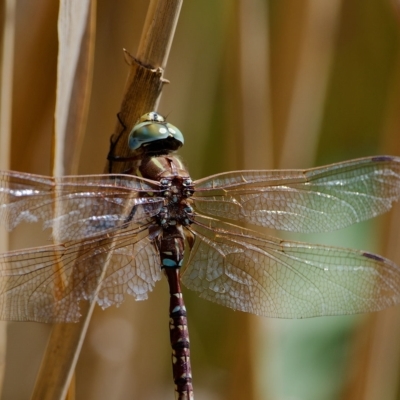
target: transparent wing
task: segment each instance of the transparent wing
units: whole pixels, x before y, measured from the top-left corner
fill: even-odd
[[[125,293],[132,295],[138,300],[147,299],[147,293],[151,291],[156,281],[162,279],[158,252],[148,235],[148,229],[135,230],[127,229],[110,238],[106,237],[82,241],[10,252],[0,255],[0,319],[17,321],[58,322],[74,322],[80,318],[79,303],[82,299],[91,300],[96,292],[98,278],[105,262],[110,261],[104,278],[101,284],[97,297],[98,304],[104,308],[114,304],[122,303]]]
[[[400,196],[400,158],[384,156],[359,159],[307,170],[238,171],[215,175],[195,182],[194,207],[196,211],[212,216],[217,216],[276,229],[299,232],[322,232],[342,228],[386,212]]]
[[[234,309],[265,316],[283,318],[301,318],[328,315],[350,314],[375,311],[400,303],[400,268],[392,262],[377,255],[355,250],[285,241],[270,237],[259,236],[253,232],[209,218],[196,217],[196,222],[189,228],[195,236],[195,243],[182,278],[183,283],[189,288],[198,292],[201,297]]]
[[[111,231],[129,222],[139,222],[158,213],[163,204],[163,199],[156,196],[159,188],[158,183],[138,177],[127,175],[110,175],[70,176],[55,178],[16,172],[0,172],[0,223],[10,230],[23,221],[32,222],[42,220],[45,228],[53,228],[53,234],[58,242],[91,237]]]

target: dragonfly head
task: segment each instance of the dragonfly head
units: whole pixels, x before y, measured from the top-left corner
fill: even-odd
[[[128,139],[128,143],[131,150],[135,150],[142,148],[147,153],[156,153],[173,151],[179,149],[184,144],[184,139],[180,130],[171,124],[165,121],[164,117],[156,112],[149,112],[140,117],[130,133]]]

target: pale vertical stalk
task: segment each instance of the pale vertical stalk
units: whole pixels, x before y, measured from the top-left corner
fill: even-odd
[[[93,59],[95,1],[88,0],[70,1],[65,0],[60,3],[58,27],[59,39],[59,48],[55,121],[53,173],[55,176],[76,173],[88,108]],[[92,309],[82,317],[78,324],[57,324],[53,327],[37,378],[32,399],[62,399],[67,396],[71,399],[75,398],[73,389],[67,394],[68,389],[90,319]],[[57,231],[57,226],[53,226],[53,231]],[[57,266],[55,273],[60,270]]]
[[[273,168],[273,154],[269,73],[269,32],[267,3],[263,0],[241,0],[238,4],[238,48],[239,62],[238,66],[239,82],[237,86],[239,100],[235,108],[240,121],[240,139],[239,156],[241,160],[239,168],[248,169]],[[237,361],[233,372],[233,376],[229,398],[234,399],[254,399],[261,398],[259,381],[259,377],[256,371],[259,369],[258,350],[261,343],[261,320],[246,313],[236,316],[240,321],[241,328],[237,341],[241,343]]]
[[[15,9],[16,7],[15,0],[6,0],[3,4],[3,14],[4,16],[2,38],[1,70],[0,87],[0,169],[8,170],[10,166],[11,132],[12,128],[11,124],[12,112],[12,97],[14,54],[15,22]],[[5,369],[5,365],[7,334],[7,322],[0,322],[0,391],[3,386],[3,382]],[[0,229],[0,253],[5,252],[8,248],[8,233]]]
[[[12,102],[13,73],[14,63],[14,49],[15,27],[15,0],[6,0],[3,5],[4,9],[4,17],[2,39],[1,69],[0,102],[0,167],[3,171],[9,169],[10,163],[11,134]],[[7,249],[7,245],[0,250],[4,251]],[[7,238],[2,238],[1,242],[7,241]]]
[[[308,5],[306,13],[306,19],[300,53],[300,58],[292,96],[282,152],[279,163],[279,168],[294,168],[311,166],[316,154],[318,141],[318,136],[323,115],[327,85],[329,80],[332,61],[334,53],[334,47],[341,1],[337,0],[324,1],[316,0],[308,0]]]
[[[241,132],[243,139],[243,162],[242,169],[273,168],[273,157],[271,113],[269,79],[269,49],[268,14],[267,3],[263,0],[240,0],[239,5],[239,57],[240,82],[241,116]]]
[[[84,0],[77,1],[63,0],[60,3],[60,11],[58,28],[59,42],[57,85],[55,119],[55,133],[53,172],[53,176],[71,175],[77,173],[81,147],[85,130],[91,89],[94,52],[95,32],[96,1]]]

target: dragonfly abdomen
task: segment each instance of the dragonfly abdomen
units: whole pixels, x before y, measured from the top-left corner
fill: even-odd
[[[173,377],[175,385],[176,399],[185,400],[193,399],[193,390],[191,369],[190,356],[190,345],[188,328],[187,324],[186,309],[183,299],[180,284],[180,277],[178,269],[166,268],[165,271],[168,281],[170,289],[170,339],[172,350],[172,355]]]
[[[184,234],[181,226],[171,226],[161,230],[162,231],[156,241],[156,245],[158,249],[160,254],[161,264],[161,268],[181,268],[184,256],[184,251],[185,243]]]

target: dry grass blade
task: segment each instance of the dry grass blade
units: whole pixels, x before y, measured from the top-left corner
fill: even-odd
[[[84,134],[89,103],[92,78],[95,31],[95,1],[88,0],[79,2],[61,2],[62,7],[59,18],[59,40],[60,44],[58,62],[57,91],[55,119],[55,143],[53,176],[77,174],[77,170],[81,146]]]
[[[262,2],[256,1],[249,2],[242,0],[238,11],[240,29],[239,33],[240,73],[240,102],[238,109],[242,116],[241,128],[243,147],[242,151],[243,163],[240,167],[244,169],[267,168],[273,168],[273,154],[272,131],[269,85],[269,55],[268,14],[267,5]],[[254,119],[257,115],[257,129],[254,129]]]
[[[14,47],[15,25],[15,0],[9,0],[4,3],[3,10],[3,22],[2,43],[1,48],[2,52],[1,57],[1,64],[0,109],[0,165],[1,169],[8,169],[10,161],[11,123],[12,89],[13,81]]]
[[[53,174],[57,176],[76,173],[77,169],[80,150],[88,109],[94,47],[94,28],[95,2],[87,0],[80,2],[61,2],[58,27],[59,37],[59,49],[56,110],[55,115],[55,129]],[[88,312],[79,324],[54,325],[36,382],[32,398],[43,399],[52,399],[65,398],[90,319],[91,312]],[[68,398],[74,398],[74,394],[70,393]]]
[[[14,59],[15,16],[15,0],[8,0],[3,3],[3,30],[1,34],[2,39],[1,52],[0,100],[0,169],[9,169],[10,160],[11,126],[12,102],[13,69]],[[4,375],[6,350],[6,322],[0,323],[0,391],[2,387]],[[5,252],[8,248],[8,233],[2,230],[0,233],[0,252]]]

